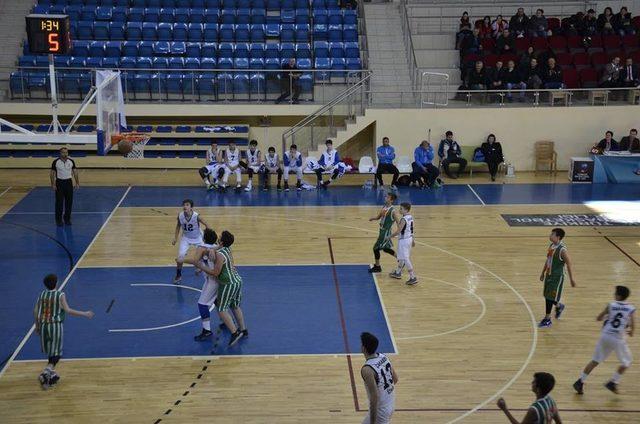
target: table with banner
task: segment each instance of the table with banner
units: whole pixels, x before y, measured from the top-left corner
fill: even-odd
[[[593,172],[593,183],[640,183],[640,153],[618,152],[607,152],[601,155],[591,154],[594,163]]]

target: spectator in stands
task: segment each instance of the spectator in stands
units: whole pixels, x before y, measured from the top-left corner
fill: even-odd
[[[633,63],[633,58],[627,58],[624,66],[620,71],[620,78],[619,82],[621,87],[640,87],[640,80],[638,71],[638,66]]]
[[[502,61],[497,61],[495,66],[492,70],[489,76],[489,90],[499,90],[504,87],[502,79],[504,70]]]
[[[505,54],[510,53],[515,51],[515,40],[512,35],[510,29],[505,29],[499,37],[497,38],[495,46],[497,54]]]
[[[509,60],[503,74],[502,79],[503,84],[506,89],[510,90],[507,94],[508,101],[513,101],[513,96],[511,90],[516,89],[524,90],[528,87],[525,82],[523,82],[521,74],[515,66],[515,62],[513,60]],[[520,101],[525,101],[525,92],[521,91],[519,97]]]
[[[485,16],[478,26],[480,38],[491,38],[492,36],[492,25],[490,16]]]
[[[467,50],[472,47],[474,51],[468,53],[478,53],[479,47],[481,47],[480,41],[477,36],[478,30],[476,29],[472,32],[470,24],[464,25],[456,35],[456,49],[460,51],[461,56],[467,53],[465,50]],[[465,40],[469,40],[468,43],[475,44],[475,46],[467,46],[467,41]],[[473,42],[476,41],[476,43]]]
[[[634,35],[636,32],[633,26],[631,14],[626,7],[622,7],[619,13],[614,16],[613,20],[613,24],[614,30],[621,36],[628,35]]]
[[[411,177],[412,183],[417,183],[421,187],[427,186],[427,187],[431,188],[439,175],[439,171],[437,167],[432,164],[434,156],[434,149],[427,140],[423,140],[419,146],[414,151],[414,161],[412,164],[412,172]]]
[[[560,66],[556,64],[556,59],[552,57],[547,60],[547,67],[544,72],[542,80],[543,80],[545,89],[560,89],[564,88],[562,71]]]
[[[340,7],[343,9],[350,9],[354,10],[357,9],[357,1],[355,0],[340,0]]]
[[[614,135],[612,131],[608,130],[605,134],[605,138],[599,141],[592,149],[592,153],[598,154],[602,154],[611,151],[619,151],[619,146],[617,140],[613,139],[613,135]]]
[[[543,72],[541,68],[538,64],[536,58],[531,58],[529,67],[526,72],[523,76],[523,81],[525,81],[528,88],[539,89],[543,84]]]
[[[631,129],[629,135],[622,138],[620,142],[619,147],[620,151],[628,151],[632,153],[640,153],[640,140],[637,136],[638,133],[637,129]]]
[[[478,61],[475,63],[475,67],[473,71],[469,72],[465,83],[466,87],[470,90],[487,90],[488,80],[487,74],[482,61]]]
[[[378,163],[375,176],[375,185],[379,185],[380,188],[384,187],[382,176],[383,173],[389,173],[393,174],[392,183],[391,182],[392,187],[396,187],[399,174],[399,169],[392,163],[396,156],[394,148],[390,145],[390,141],[388,137],[383,137],[382,141],[382,145],[377,148],[376,152],[378,160]]]
[[[536,9],[536,15],[529,19],[529,34],[533,37],[546,37],[552,33],[548,28],[548,23],[547,19],[544,15],[543,9]]]
[[[515,15],[510,19],[509,28],[513,35],[518,38],[522,38],[526,35],[528,24],[529,19],[524,12],[524,8],[520,7]]]
[[[590,37],[596,34],[598,30],[598,21],[596,15],[595,9],[589,9],[584,19],[583,26],[583,31],[582,35],[586,37]]]
[[[441,140],[438,150],[438,155],[446,175],[450,178],[455,179],[463,172],[467,164],[467,160],[461,157],[462,155],[462,151],[460,146],[457,141],[454,140],[452,131],[447,131],[445,134],[445,139]],[[458,169],[455,176],[450,172],[450,163],[458,163]]]
[[[597,23],[597,30],[603,35],[610,35],[614,34],[614,24],[613,20],[614,16],[611,7],[606,7],[603,13],[598,16]]]
[[[584,31],[584,24],[585,14],[582,12],[577,12],[577,13],[569,17],[562,20],[561,29],[565,36],[575,36],[582,35]]]
[[[619,86],[620,78],[620,58],[617,56],[615,56],[610,63],[608,63],[605,67],[599,83],[600,87],[609,88],[614,88]]]
[[[467,26],[471,27],[471,24],[468,13],[467,11],[464,11],[460,19],[459,29],[462,29]]]
[[[481,149],[488,167],[492,181],[494,181],[497,173],[498,167],[500,163],[504,162],[504,159],[500,143],[496,141],[496,138],[494,134],[490,134],[487,138],[487,141],[481,145]]]
[[[533,47],[534,46],[529,46],[526,51],[523,52],[520,56],[519,60],[519,64],[518,64],[521,70],[525,71],[530,67],[530,63],[532,58],[536,58],[537,60],[537,55]]]
[[[283,71],[281,74],[281,85],[282,93],[275,103],[277,104],[281,102],[291,95],[291,91],[293,91],[292,102],[294,105],[299,103],[298,99],[300,95],[301,89],[299,79],[302,74],[298,69],[295,58],[291,58],[288,63],[283,66]]]
[[[499,37],[504,31],[504,30],[508,29],[509,23],[505,20],[503,19],[502,15],[498,15],[492,24],[492,36],[495,38]]]

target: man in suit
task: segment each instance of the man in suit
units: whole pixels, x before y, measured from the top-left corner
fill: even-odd
[[[629,135],[622,138],[619,144],[620,151],[628,151],[632,153],[640,153],[640,139],[638,139],[637,134],[638,134],[637,129],[631,129]]]
[[[619,74],[619,78],[620,86],[625,87],[638,87],[640,84],[640,79],[638,73],[638,66],[633,63],[633,58],[627,58],[624,66],[620,70]]]
[[[605,153],[609,151],[619,151],[619,145],[617,141],[613,137],[613,132],[609,130],[605,134],[605,138],[599,141],[592,149],[592,153],[597,154],[601,154]]]
[[[600,80],[600,86],[606,88],[613,88],[619,86],[620,74],[620,58],[616,56],[612,60],[611,62],[606,65],[604,71]]]
[[[462,153],[461,148],[457,141],[454,140],[452,131],[447,131],[445,134],[445,139],[441,140],[438,150],[438,156],[440,157],[443,168],[446,174],[449,178],[456,179],[464,170],[467,165],[467,160],[461,157]],[[450,172],[450,163],[458,163],[458,169],[455,176]]]

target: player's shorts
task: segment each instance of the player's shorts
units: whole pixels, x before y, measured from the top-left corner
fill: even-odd
[[[398,244],[397,257],[398,260],[409,260],[412,247],[413,238],[409,238],[407,239],[402,239],[398,240]]]
[[[224,165],[229,169],[235,171],[240,165],[239,161],[233,161],[235,162],[230,162]]]
[[[559,302],[561,298],[563,288],[564,278],[564,274],[558,278],[547,276],[544,281],[544,287],[543,294],[546,299],[552,301]]]
[[[216,279],[211,276],[207,276],[205,279],[198,302],[200,304],[209,306],[213,305],[217,295],[219,285]]]
[[[178,259],[184,259],[188,251],[189,247],[193,246],[195,247],[202,246],[203,242],[202,238],[196,239],[191,239],[186,237],[182,237],[180,241],[178,253]]]
[[[602,334],[596,346],[592,359],[595,361],[600,363],[605,361],[612,352],[615,352],[618,359],[621,364],[626,367],[630,366],[632,362],[632,355],[625,339],[614,335],[606,334]]]
[[[247,165],[247,168],[252,170],[255,173],[257,173],[261,172],[264,167],[263,165]]]
[[[217,178],[217,175],[219,170],[222,165],[218,164],[210,164],[205,166],[206,170],[207,168],[208,175],[212,175]]]
[[[381,230],[379,234],[378,238],[375,243],[373,249],[376,250],[392,249],[393,245],[392,241],[390,237],[390,232]]]
[[[49,357],[56,356],[62,356],[63,340],[63,323],[42,323],[40,329],[40,338],[42,351]]]
[[[378,408],[378,413],[376,422],[373,424],[390,424],[392,415],[394,410],[392,406],[387,408]],[[370,424],[371,420],[369,412],[367,414],[361,424]]]
[[[269,166],[265,166],[265,171],[268,173],[272,174],[276,174],[281,168],[280,166],[271,167]]]
[[[234,284],[225,284],[219,286],[218,295],[219,304],[218,305],[218,310],[222,312],[230,308],[236,308],[240,305],[242,294],[241,295],[242,286],[242,282]]]

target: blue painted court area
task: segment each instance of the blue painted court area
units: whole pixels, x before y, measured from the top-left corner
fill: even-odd
[[[640,201],[640,184],[507,184],[499,185],[487,184],[485,185],[472,185],[473,188],[486,204],[580,204],[591,201]]]
[[[85,250],[124,193],[125,188],[82,188],[75,193],[74,213],[72,217],[73,225],[69,227],[56,227],[53,214],[54,204],[53,191],[48,188],[36,188],[0,219],[0,263],[4,272],[0,284],[0,295],[2,299],[0,306],[0,367],[1,369],[33,324],[32,311],[37,296],[43,288],[42,279],[47,273],[56,273],[61,284]]]
[[[197,309],[198,290],[202,287],[203,277],[195,275],[192,268],[186,269],[182,287],[170,283],[174,269],[169,267],[112,268],[78,268],[74,273],[65,291],[72,306],[81,309],[92,309],[96,314],[93,320],[71,317],[65,323],[64,358],[140,357],[159,356],[316,354],[332,354],[355,353],[360,352],[359,335],[362,331],[369,331],[380,337],[380,349],[384,352],[395,352],[375,284],[365,265],[335,265],[341,302],[338,298],[332,265],[307,266],[243,266],[238,268],[244,282],[242,306],[251,336],[231,348],[226,348],[230,333],[222,331],[219,345],[215,350],[211,342],[195,342],[192,338],[202,330]],[[18,359],[42,359],[38,337],[33,336],[19,354]],[[215,311],[212,316],[212,327],[217,327],[220,322]],[[109,330],[133,329],[142,331],[122,332]],[[349,341],[349,349],[344,344],[344,330]],[[340,303],[343,311],[345,327],[342,326]]]

